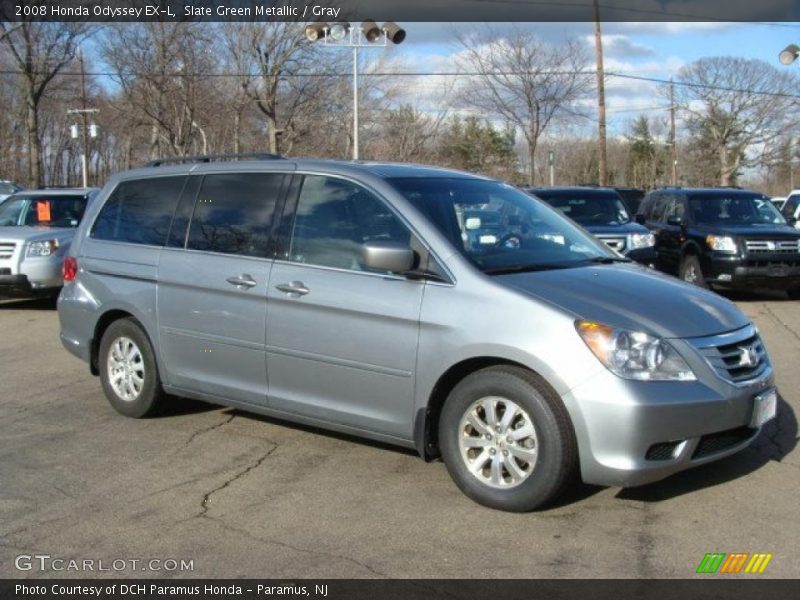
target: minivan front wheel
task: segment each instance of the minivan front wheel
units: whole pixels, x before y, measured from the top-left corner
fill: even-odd
[[[489,507],[516,512],[530,511],[555,498],[572,478],[577,460],[577,450],[568,416],[557,395],[544,381],[529,371],[516,367],[498,366],[481,370],[468,376],[457,385],[446,400],[439,423],[439,442],[443,458],[450,474],[460,489],[474,500]]]
[[[156,412],[162,402],[164,394],[161,387],[153,351],[149,341],[141,327],[134,319],[126,318],[114,322],[107,328],[102,337],[99,349],[99,368],[103,389],[110,403],[117,411],[127,416],[138,418],[148,416]]]

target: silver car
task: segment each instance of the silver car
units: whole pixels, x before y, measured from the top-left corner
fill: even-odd
[[[78,225],[92,196],[96,193],[97,189],[65,189],[26,190],[7,197],[0,205],[0,296],[56,296],[62,287],[62,265]]]
[[[409,165],[281,159],[267,156],[260,160],[163,162],[112,177],[88,211],[65,263],[66,283],[58,304],[63,346],[89,364],[115,409],[133,418],[154,414],[169,395],[199,399],[416,449],[424,459],[442,458],[456,484],[471,498],[489,507],[528,512],[553,500],[576,475],[591,484],[633,486],[655,481],[678,471],[727,456],[747,446],[776,411],[777,398],[770,359],[755,327],[730,301],[621,258],[547,205],[505,183],[454,171]],[[492,235],[471,235],[484,229],[482,214],[491,216]]]

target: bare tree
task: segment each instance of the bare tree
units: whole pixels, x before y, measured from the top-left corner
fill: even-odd
[[[279,135],[292,124],[291,120],[279,127],[279,100],[282,94],[299,99],[305,99],[305,94],[287,93],[286,86],[288,78],[305,70],[312,70],[315,51],[303,34],[301,24],[294,22],[271,22],[267,23],[227,23],[223,29],[228,51],[232,57],[231,62],[241,69],[243,77],[239,82],[245,94],[255,102],[265,121],[269,151],[277,154],[279,150]],[[293,79],[293,85],[298,86],[309,84],[308,79],[303,83]],[[297,106],[289,106],[290,111]]]
[[[794,116],[798,101],[798,78],[788,70],[781,71],[761,60],[730,57],[712,57],[700,59],[682,68],[676,78],[675,101],[677,108],[686,115],[686,123],[693,136],[708,145],[708,150],[716,155],[719,185],[732,185],[740,169],[765,164],[771,152],[781,149],[777,142],[790,127],[795,127]],[[666,85],[662,93],[669,94]]]
[[[457,39],[462,50],[459,64],[465,74],[461,97],[462,102],[479,110],[485,115],[496,117],[517,127],[527,143],[528,159],[528,184],[534,186],[536,149],[540,138],[551,122],[584,95],[591,87],[590,73],[586,73],[587,55],[584,45],[570,39],[560,46],[546,44],[527,31],[513,29],[508,35],[502,36],[488,28],[482,36],[473,37],[458,35]]]
[[[7,48],[22,79],[26,111],[26,125],[28,156],[28,186],[36,187],[44,184],[42,164],[40,121],[40,106],[49,88],[57,76],[75,57],[80,42],[93,31],[86,23],[32,22],[27,21],[16,25],[0,22],[0,39]]]

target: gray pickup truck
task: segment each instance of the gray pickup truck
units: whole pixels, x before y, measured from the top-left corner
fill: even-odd
[[[97,188],[75,188],[71,189],[27,190],[10,196],[0,203],[0,296],[39,296],[52,297],[58,294],[63,284],[61,269],[64,257],[68,251],[76,230],[90,200],[97,192]]]

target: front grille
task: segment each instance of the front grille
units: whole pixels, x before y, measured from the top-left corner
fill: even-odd
[[[689,340],[700,352],[715,371],[725,379],[735,383],[739,383],[751,380],[763,374],[769,366],[769,360],[764,345],[753,326],[750,325],[740,330],[727,334],[705,338],[698,338]]]
[[[663,442],[652,445],[647,451],[645,457],[647,460],[658,461],[670,460],[674,458],[674,454],[677,447],[681,442],[679,441],[672,441],[670,442]]]
[[[745,426],[737,428],[715,433],[702,436],[692,456],[692,459],[700,458],[722,452],[738,445],[753,437],[758,430]]]
[[[16,243],[0,242],[0,259],[7,259],[12,257],[16,246]]]
[[[608,246],[612,249],[618,252],[623,252],[626,247],[626,238],[617,236],[610,236],[598,235],[597,237]]]
[[[749,254],[766,253],[772,253],[776,252],[783,253],[788,252],[797,253],[800,248],[798,240],[746,240],[745,245],[746,249]]]

